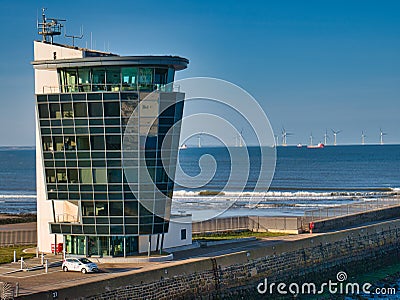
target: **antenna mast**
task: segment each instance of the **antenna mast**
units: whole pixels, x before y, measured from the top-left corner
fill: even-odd
[[[42,37],[42,41],[45,42],[49,42],[53,45],[53,37],[57,35],[61,35],[61,30],[63,26],[64,25],[59,22],[64,22],[67,20],[51,18],[46,18],[45,14],[46,8],[42,8],[42,22],[38,22],[37,26],[38,28],[38,34],[43,36]]]
[[[72,38],[72,45],[74,48],[75,44],[75,39],[82,39],[84,35],[83,34],[83,27],[81,27],[80,34],[79,36],[75,35],[67,35],[66,32],[64,36],[67,38]]]

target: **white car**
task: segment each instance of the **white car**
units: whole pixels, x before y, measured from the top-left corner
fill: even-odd
[[[97,265],[86,258],[68,258],[63,261],[62,268],[64,272],[71,271],[78,271],[83,273],[84,274],[90,272],[96,272],[98,271],[98,267]]]

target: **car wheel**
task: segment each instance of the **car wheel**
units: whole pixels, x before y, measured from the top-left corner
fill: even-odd
[[[68,268],[65,266],[64,265],[63,270],[64,272],[68,272]]]
[[[87,272],[88,271],[84,268],[82,268],[81,271],[83,274],[86,274]]]

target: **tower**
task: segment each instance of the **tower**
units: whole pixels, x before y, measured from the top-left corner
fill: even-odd
[[[78,255],[126,256],[149,250],[161,250],[169,225],[171,200],[174,186],[173,177],[179,142],[180,128],[175,126],[167,151],[169,155],[166,161],[161,159],[161,147],[167,132],[182,119],[184,94],[172,88],[175,72],[187,68],[189,60],[176,56],[126,56],[57,44],[46,37],[51,35],[47,29],[44,40],[34,42],[34,59],[32,63],[35,73],[36,119],[36,142],[38,238],[39,251],[50,252],[52,244],[63,243],[67,253]],[[132,148],[127,155],[123,149],[124,135],[131,125]],[[154,182],[149,182],[140,175],[140,168],[145,168]],[[153,211],[142,202],[152,203]],[[128,169],[124,167],[127,161],[131,163]]]

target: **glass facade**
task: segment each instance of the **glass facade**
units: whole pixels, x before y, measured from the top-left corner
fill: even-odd
[[[62,68],[58,69],[60,81],[61,92],[66,93],[85,92],[108,91],[118,92],[119,91],[143,91],[164,90],[167,83],[173,82],[174,78],[174,69],[165,67],[147,67],[125,66],[121,67],[115,66],[110,67],[74,68]]]
[[[165,169],[171,167],[163,165],[161,158],[161,146],[169,129],[182,118],[183,108],[182,94],[165,90],[165,85],[173,80],[174,70],[166,67],[114,67],[72,68],[58,68],[61,93],[36,95],[38,117],[47,195],[47,200],[54,202],[54,221],[50,225],[51,234],[64,234],[67,253],[86,255],[104,255],[119,256],[137,253],[138,236],[166,233],[168,231],[169,207],[173,191],[173,179],[168,176]],[[140,111],[141,115],[131,119],[129,126],[133,127],[135,146],[129,153],[122,151],[123,136],[134,111]],[[173,132],[169,162],[173,165],[176,161],[180,130]],[[146,167],[154,183],[143,182],[140,177],[140,153],[144,154]],[[153,201],[157,214],[143,206],[138,197]],[[154,90],[158,91],[150,106],[142,101]],[[169,108],[160,113],[164,98],[174,102]],[[148,132],[141,131],[144,127],[151,128]],[[129,168],[122,167],[128,160]],[[153,120],[151,124],[147,124],[148,120]]]

